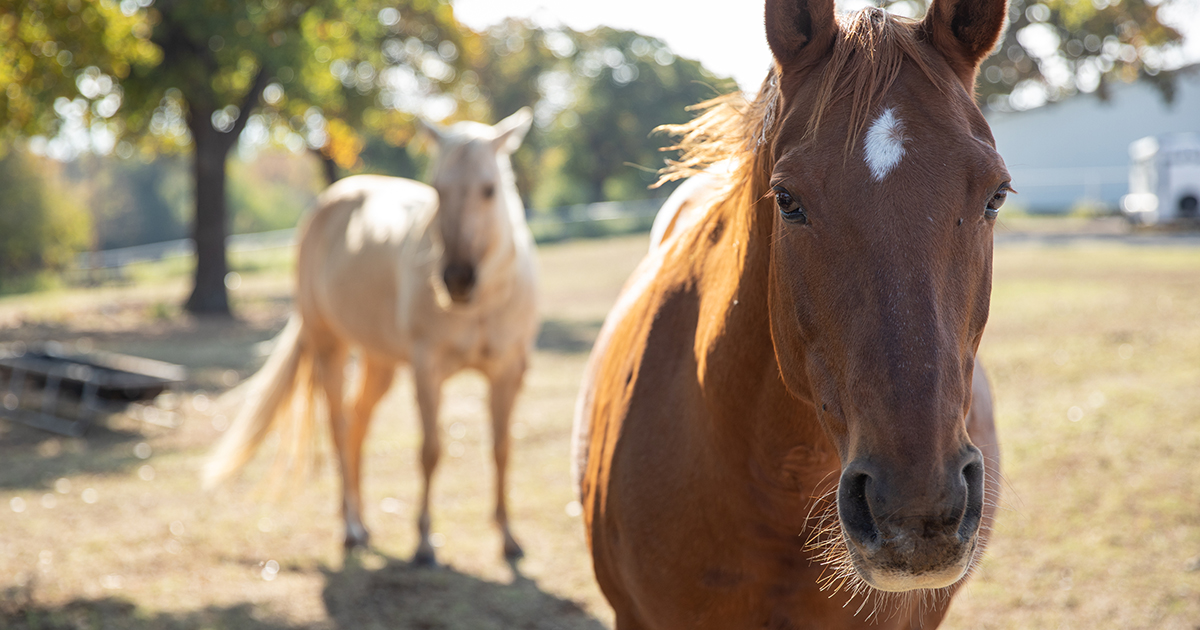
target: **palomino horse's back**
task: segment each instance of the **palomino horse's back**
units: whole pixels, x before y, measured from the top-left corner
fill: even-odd
[[[314,326],[327,327],[343,339],[356,341],[373,353],[407,361],[410,350],[414,312],[432,292],[436,293],[436,265],[440,250],[430,225],[438,206],[438,195],[432,187],[409,179],[362,174],[340,180],[319,196],[315,208],[303,225],[299,242],[296,306],[300,314]]]

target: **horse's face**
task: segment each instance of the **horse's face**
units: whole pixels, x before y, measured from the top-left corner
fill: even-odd
[[[854,570],[870,585],[886,592],[945,587],[963,578],[975,557],[984,499],[984,461],[966,434],[974,358],[987,319],[990,294],[993,221],[1007,191],[1008,177],[986,123],[969,96],[976,65],[995,43],[1005,14],[1004,0],[935,0],[914,44],[926,55],[931,71],[945,76],[939,87],[909,59],[865,115],[864,128],[846,151],[854,98],[833,101],[812,136],[804,137],[839,28],[833,23],[831,2],[767,1],[768,37],[780,67],[781,107],[770,188],[759,210],[773,213],[770,304],[772,337],[785,383],[793,395],[811,400],[843,463],[837,495],[838,521]]]
[[[523,109],[492,127],[475,123],[459,123],[447,130],[423,122],[427,132],[435,138],[438,149],[431,182],[440,197],[435,220],[443,244],[442,277],[449,295],[456,304],[470,303],[474,296],[481,264],[490,253],[512,238],[510,212],[522,212],[513,179],[509,157],[519,146],[532,121],[529,109]]]

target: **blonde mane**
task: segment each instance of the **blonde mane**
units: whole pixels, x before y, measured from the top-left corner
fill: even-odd
[[[828,54],[828,59],[817,84],[815,101],[806,125],[803,141],[808,143],[815,137],[827,112],[836,104],[848,101],[850,120],[844,150],[846,157],[852,153],[855,141],[861,136],[871,113],[896,80],[905,61],[909,60],[943,93],[949,89],[952,80],[933,71],[929,54],[921,45],[921,38],[916,21],[891,15],[880,9],[871,7],[838,17],[839,32]],[[769,176],[773,163],[773,148],[779,120],[783,115],[777,65],[773,65],[756,98],[750,102],[738,91],[692,106],[702,113],[688,123],[661,126],[656,130],[678,137],[678,143],[664,150],[681,152],[677,160],[668,159],[657,185],[690,177],[721,161],[728,160],[734,165],[731,191],[744,189],[754,181]]]

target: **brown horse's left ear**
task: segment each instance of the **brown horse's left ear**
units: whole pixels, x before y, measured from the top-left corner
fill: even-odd
[[[1006,0],[934,0],[921,23],[921,30],[933,46],[940,51],[969,90],[973,90],[976,72],[980,63],[992,52],[1004,31],[1008,9]]]
[[[834,13],[834,0],[766,0],[764,16],[766,37],[773,56],[780,65],[786,67],[804,63],[805,53],[812,52],[814,57],[824,52],[832,42],[837,29]]]

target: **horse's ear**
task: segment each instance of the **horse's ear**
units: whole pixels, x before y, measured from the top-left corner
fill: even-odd
[[[921,29],[930,43],[943,54],[953,69],[969,90],[973,89],[978,66],[993,50],[1003,34],[1005,28],[1008,9],[1006,0],[933,0],[921,24]]]
[[[436,145],[441,145],[445,130],[439,125],[422,117],[418,116],[415,120],[416,132],[417,136],[423,136]]]
[[[803,61],[805,52],[823,53],[832,42],[837,30],[834,12],[834,0],[765,0],[765,27],[768,44],[777,62],[784,67]]]
[[[493,142],[497,152],[507,154],[515,152],[520,146],[532,123],[532,110],[528,107],[524,107],[495,125],[496,137]]]

